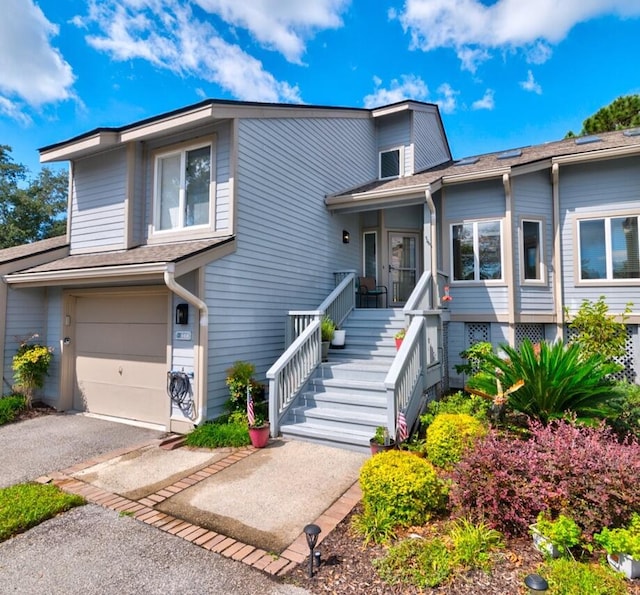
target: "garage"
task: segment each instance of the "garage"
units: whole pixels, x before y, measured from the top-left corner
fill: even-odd
[[[75,376],[73,384],[73,409],[98,414],[166,426],[169,422],[170,407],[166,389],[168,330],[167,326],[169,297],[166,288],[131,290],[74,292],[68,296],[73,330],[72,337],[73,371]]]

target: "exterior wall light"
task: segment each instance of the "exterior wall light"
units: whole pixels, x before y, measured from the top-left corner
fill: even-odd
[[[541,576],[537,574],[530,574],[526,576],[524,581],[529,590],[530,594],[534,595],[538,593],[542,593],[547,591],[549,587],[548,582]]]
[[[348,244],[350,241],[350,234],[348,230],[343,230],[342,235],[342,240],[344,244]]]
[[[180,325],[184,325],[188,324],[188,303],[181,303],[176,306],[175,324]]]

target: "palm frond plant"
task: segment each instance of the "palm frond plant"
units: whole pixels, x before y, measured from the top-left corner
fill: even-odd
[[[553,344],[545,342],[534,345],[526,339],[518,349],[505,345],[500,346],[506,357],[502,358],[495,354],[488,354],[483,362],[482,371],[469,381],[469,389],[495,395],[501,386],[513,387],[522,382],[521,386],[508,396],[509,405],[514,409],[546,423],[550,420],[563,417],[572,411],[578,418],[604,417],[610,412],[609,403],[612,399],[612,382],[607,376],[617,370],[617,366],[599,354],[584,355],[579,344],[564,345],[561,341]]]

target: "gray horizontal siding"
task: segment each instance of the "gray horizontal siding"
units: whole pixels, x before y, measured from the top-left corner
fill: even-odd
[[[7,385],[13,385],[12,360],[21,342],[27,340],[34,334],[40,335],[37,341],[43,343],[47,342],[46,298],[44,289],[22,289],[18,290],[8,287],[5,335],[5,347],[3,363],[3,372],[4,376],[3,393],[5,393],[10,389]],[[58,347],[54,343],[51,347]]]
[[[611,312],[622,312],[627,302],[632,302],[640,308],[640,287],[617,282],[608,285],[588,286],[576,286],[577,271],[575,271],[574,255],[577,251],[577,244],[575,236],[575,217],[583,215],[608,216],[631,211],[640,215],[640,158],[629,158],[603,161],[584,165],[560,166],[560,201],[563,275],[564,283],[564,303],[574,312],[584,299],[595,300],[601,295],[605,295]]]
[[[411,139],[411,120],[409,112],[382,117],[377,122],[377,140],[378,152],[397,147],[403,147],[404,155],[404,175],[409,175],[414,173],[414,149]]]
[[[228,395],[224,382],[225,372],[235,360],[248,360],[256,365],[260,379],[283,351],[286,314],[291,309],[312,309],[318,306],[334,286],[333,271],[359,268],[358,218],[354,215],[330,215],[323,202],[326,194],[367,181],[376,176],[374,128],[369,120],[332,119],[250,119],[239,121],[238,173],[236,178],[237,210],[237,252],[209,265],[206,270],[206,298],[211,307],[210,319],[209,412],[211,416],[219,412]],[[342,229],[351,231],[351,244],[342,244]]]
[[[433,112],[415,111],[413,116],[414,120],[413,124],[414,168],[416,172],[424,170],[446,161],[450,158],[446,141],[435,108]]]
[[[515,177],[512,179],[513,237],[514,271],[514,280],[518,289],[516,293],[516,311],[520,313],[552,313],[554,309],[552,268],[553,262],[553,224],[552,185],[548,170]],[[529,220],[543,220],[543,256],[546,268],[546,286],[521,285],[522,244],[521,229],[521,222],[523,218]]]
[[[71,253],[102,249],[120,249],[124,247],[124,234],[125,228],[124,203],[126,196],[126,169],[127,165],[126,150],[122,148],[92,157],[78,160],[74,165],[72,196]]]

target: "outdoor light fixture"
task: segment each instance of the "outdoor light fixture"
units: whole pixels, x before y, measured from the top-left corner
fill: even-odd
[[[177,325],[184,325],[188,324],[188,303],[181,303],[176,306],[176,316],[175,321]]]
[[[350,234],[348,230],[343,230],[342,235],[342,240],[344,244],[348,244],[350,241]]]
[[[538,593],[542,593],[547,591],[549,586],[547,581],[541,576],[537,574],[530,574],[526,576],[524,581],[529,590],[532,595]]]
[[[303,530],[305,534],[308,546],[310,551],[309,562],[309,578],[313,578],[313,569],[314,559],[316,559],[316,555],[314,553],[314,549],[317,543],[319,534],[320,534],[321,530],[319,526],[314,524],[307,524]],[[318,555],[317,559],[319,564],[320,559]]]

